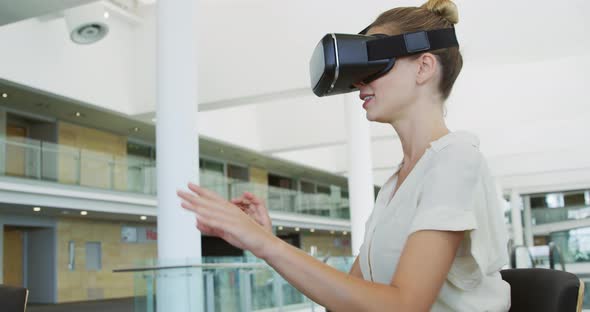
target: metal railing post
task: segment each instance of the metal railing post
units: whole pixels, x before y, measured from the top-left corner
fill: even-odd
[[[212,272],[206,272],[204,273],[205,279],[205,285],[206,311],[209,312],[215,312],[215,304],[214,283],[214,273]]]
[[[240,277],[240,303],[241,311],[246,312],[252,311],[251,285],[251,272],[246,270],[241,270],[239,275]]]

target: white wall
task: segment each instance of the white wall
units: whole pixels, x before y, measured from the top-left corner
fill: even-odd
[[[200,134],[226,142],[256,150],[259,150],[262,146],[260,141],[264,130],[258,127],[259,121],[257,110],[257,106],[241,106],[228,109],[203,112],[199,113],[199,132]]]

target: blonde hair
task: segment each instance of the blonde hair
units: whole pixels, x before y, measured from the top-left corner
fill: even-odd
[[[458,23],[459,19],[458,10],[455,4],[450,0],[429,0],[428,2],[419,7],[405,7],[395,8],[382,13],[370,26],[386,29],[389,35],[395,35],[409,32],[424,31],[454,27],[453,25]],[[436,55],[442,68],[442,77],[439,87],[443,100],[448,98],[451,92],[453,86],[462,68],[463,63],[462,56],[458,47],[453,47],[429,52]]]

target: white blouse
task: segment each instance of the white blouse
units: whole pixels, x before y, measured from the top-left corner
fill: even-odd
[[[467,231],[443,286],[431,311],[508,311],[510,304],[510,286],[502,280],[499,271],[508,261],[507,248],[507,234],[496,188],[483,155],[479,151],[479,140],[468,132],[453,132],[433,142],[392,197],[397,181],[397,171],[381,188],[371,215],[366,223],[364,242],[360,248],[359,261],[364,279],[385,284],[390,284],[406,241],[409,235],[420,230]]]

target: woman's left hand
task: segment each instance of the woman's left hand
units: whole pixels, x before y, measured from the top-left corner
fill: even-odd
[[[265,248],[268,248],[274,237],[274,236],[257,223],[236,205],[226,200],[222,197],[214,192],[201,187],[190,182],[187,187],[193,192],[177,191],[177,195],[183,200],[181,206],[186,209],[195,212],[197,216],[197,228],[204,234],[220,237],[235,247],[251,251],[256,256],[260,258],[264,258]]]

